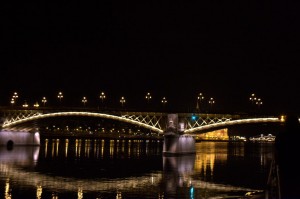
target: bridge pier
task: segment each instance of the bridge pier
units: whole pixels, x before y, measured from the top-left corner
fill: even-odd
[[[24,146],[28,145],[29,146],[36,145],[40,145],[40,135],[37,131],[36,133],[24,132],[5,131],[0,131],[0,146],[4,146],[11,147],[15,145],[20,145]]]
[[[195,139],[193,136],[189,135],[183,135],[182,133],[185,129],[185,124],[180,122],[178,126],[178,115],[176,114],[169,114],[168,117],[168,125],[164,134],[163,155],[177,155],[194,154],[195,152]]]

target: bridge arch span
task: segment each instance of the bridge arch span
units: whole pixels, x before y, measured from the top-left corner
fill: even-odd
[[[202,126],[197,127],[188,129],[184,131],[184,134],[192,134],[198,131],[207,131],[211,130],[220,129],[220,128],[234,125],[246,124],[257,123],[271,123],[284,122],[284,121],[278,118],[274,117],[269,117],[271,118],[261,118],[243,119],[233,120],[221,122],[209,124]]]
[[[87,112],[57,112],[55,113],[50,113],[33,115],[26,118],[19,119],[14,121],[6,122],[4,123],[2,127],[5,128],[13,127],[13,126],[27,122],[36,120],[41,119],[53,117],[70,116],[79,116],[92,117],[96,117],[114,120],[132,124],[137,125],[150,130],[155,131],[153,132],[163,133],[163,130],[145,123],[138,121],[126,118],[126,117],[119,116],[101,113]]]

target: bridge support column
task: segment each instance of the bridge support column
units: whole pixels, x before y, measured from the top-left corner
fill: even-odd
[[[168,114],[167,125],[166,132],[165,130],[164,136],[163,155],[178,155],[191,154],[195,153],[195,140],[193,136],[187,135],[183,135],[182,133],[184,130],[184,123],[178,122],[178,114]]]
[[[187,135],[170,135],[164,137],[163,154],[164,155],[175,155],[194,154],[195,152],[195,140],[193,136]]]
[[[15,145],[24,145],[22,146],[31,145],[40,145],[40,135],[38,132],[34,133],[26,132],[22,132],[4,131],[0,131],[0,146],[4,146],[11,147]]]

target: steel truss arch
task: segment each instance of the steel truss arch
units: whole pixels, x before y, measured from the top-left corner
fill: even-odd
[[[161,116],[151,115],[122,115],[121,117],[129,119],[133,121],[138,121],[136,122],[144,123],[150,125],[159,129],[163,129],[160,124],[161,121],[163,116],[159,115]]]
[[[124,122],[140,126],[151,130],[159,133],[163,133],[163,131],[158,123],[160,119],[160,118],[156,119],[156,117],[149,117],[141,118],[141,116],[129,116],[125,115],[121,116],[112,115],[100,113],[88,112],[66,112],[48,113],[44,114],[40,113],[37,112],[36,114],[14,118],[7,120],[3,123],[3,128],[7,128],[12,126],[26,122],[35,120],[40,119],[52,117],[67,116],[78,116],[97,117],[115,120]]]
[[[186,130],[187,129],[192,129],[208,125],[219,123],[227,122],[232,120],[232,118],[227,118],[223,116],[221,118],[214,116],[216,117],[212,117],[206,116],[208,117],[200,117],[192,121],[187,118],[185,118],[187,126]]]
[[[22,120],[27,120],[25,119],[30,118],[36,116],[43,115],[43,113],[36,111],[26,111],[24,112],[20,111],[16,111],[18,112],[14,112],[10,113],[8,118],[4,121],[2,126],[4,127],[9,126],[9,125]]]
[[[278,118],[274,117],[269,117],[271,118],[256,118],[246,119],[230,120],[220,121],[213,123],[211,119],[211,123],[196,127],[188,129],[183,132],[186,134],[191,134],[196,132],[199,131],[205,130],[218,128],[228,126],[240,124],[260,123],[277,122],[284,122]]]

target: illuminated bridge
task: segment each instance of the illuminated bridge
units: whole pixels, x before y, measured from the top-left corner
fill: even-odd
[[[60,118],[76,117],[95,118],[104,119],[112,121],[117,121],[125,124],[129,124],[150,130],[158,135],[164,135],[165,138],[171,134],[171,138],[173,136],[182,135],[185,141],[178,141],[175,148],[181,148],[189,145],[194,146],[190,141],[187,145],[187,137],[202,133],[208,132],[214,130],[223,129],[231,126],[244,124],[263,123],[279,123],[284,121],[284,117],[280,118],[276,116],[253,117],[245,115],[219,114],[206,114],[184,113],[142,112],[114,111],[103,111],[88,109],[28,109],[24,110],[10,109],[0,109],[1,119],[0,145],[11,143],[22,145],[22,143],[37,145],[40,143],[39,126],[47,119],[52,118],[61,119],[56,122],[64,121]],[[173,141],[165,148],[174,148],[174,143]],[[183,149],[187,151],[193,151],[193,149]],[[182,142],[182,145],[177,145],[177,144]]]
[[[83,109],[79,110],[65,110],[59,109],[57,110],[8,110],[2,111],[2,120],[1,129],[7,129],[14,130],[20,129],[31,130],[30,126],[33,122],[48,118],[55,118],[71,116],[102,118],[131,124],[145,128],[155,132],[163,134],[166,129],[168,117],[169,113],[153,112],[131,112],[119,111],[101,112],[93,110],[87,110]],[[206,114],[184,113],[176,113],[178,119],[176,127],[182,134],[194,134],[228,127],[234,125],[254,123],[276,123],[284,121],[284,118],[280,118],[277,116],[265,116],[261,117],[255,116],[224,114]]]

